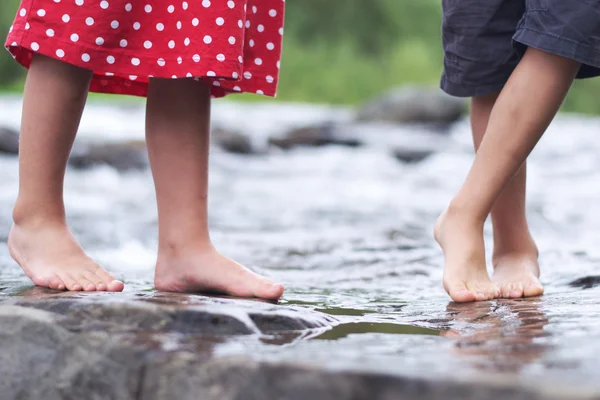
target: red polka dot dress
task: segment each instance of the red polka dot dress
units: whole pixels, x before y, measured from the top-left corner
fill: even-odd
[[[94,75],[90,89],[94,92],[113,93],[146,96],[149,78],[189,78],[202,79],[212,85],[212,95],[218,98],[233,92],[246,92],[275,96],[279,74],[283,29],[285,0],[22,0],[5,45],[18,62],[28,68],[34,52],[94,71]]]

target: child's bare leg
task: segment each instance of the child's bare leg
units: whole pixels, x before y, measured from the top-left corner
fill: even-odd
[[[123,291],[123,284],[102,269],[84,253],[67,227],[63,199],[63,183],[68,157],[76,134],[86,98],[92,73],[43,56],[34,56],[25,87],[20,146],[20,171],[19,194],[13,213],[14,223],[8,241],[11,254],[35,284],[61,290],[100,290]]]
[[[526,161],[512,180],[506,186],[494,204],[491,213],[493,225],[494,247],[493,259],[494,269],[494,275],[492,279],[499,287],[501,296],[514,298],[536,296],[544,292],[539,278],[538,249],[529,231],[526,215]],[[479,148],[487,128],[491,112],[500,93],[495,93],[490,95],[474,97],[471,104],[471,123],[475,148]]]
[[[580,66],[577,62],[534,49],[529,48],[504,88],[493,109],[487,130],[472,167],[463,186],[436,224],[435,235],[445,254],[444,285],[453,300],[462,302],[488,299],[499,296],[499,290],[489,279],[486,269],[483,236],[483,225],[499,195],[521,167],[532,150],[554,117],[566,95]]]
[[[253,297],[276,299],[282,295],[283,287],[250,271],[241,265],[219,254],[213,246],[209,237],[207,210],[210,103],[210,90],[207,84],[191,80],[163,80],[155,79],[150,82],[147,110],[147,139],[150,159],[156,187],[159,212],[159,250],[154,287],[160,290],[188,292],[213,291],[241,297]]]

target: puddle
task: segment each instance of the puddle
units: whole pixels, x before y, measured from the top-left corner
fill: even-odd
[[[417,327],[409,325],[386,323],[377,323],[359,322],[357,323],[348,323],[339,325],[324,333],[314,338],[316,340],[336,340],[344,338],[350,335],[376,333],[398,335],[426,335],[439,336],[440,332],[432,329]]]

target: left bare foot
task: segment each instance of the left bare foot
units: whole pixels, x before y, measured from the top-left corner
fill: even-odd
[[[544,291],[543,287],[539,279],[540,271],[538,261],[538,252],[535,244],[530,250],[499,253],[494,254],[494,273],[492,279],[499,287],[503,298],[512,298],[533,297],[542,295]]]
[[[238,263],[218,253],[213,247],[207,250],[197,249],[176,254],[164,255],[159,255],[155,277],[155,289],[174,292],[216,292],[238,297],[253,297],[274,300],[279,299],[285,290],[283,286],[255,273]]]

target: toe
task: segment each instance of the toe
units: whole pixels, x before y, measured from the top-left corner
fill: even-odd
[[[119,292],[123,291],[124,287],[123,281],[116,280],[114,276],[113,276],[102,268],[98,267],[94,274],[101,279],[105,286],[107,291],[114,292]]]
[[[466,302],[472,302],[476,300],[476,295],[472,291],[468,290],[464,283],[460,282],[454,284],[446,285],[447,291],[453,301],[461,303]]]
[[[57,276],[53,276],[48,280],[48,284],[49,288],[56,290],[63,290],[65,289],[65,285],[63,281]]]
[[[106,291],[107,289],[107,285],[103,282],[101,278],[93,273],[89,272],[84,272],[84,276],[86,279],[94,284],[96,290],[101,291]]]
[[[80,291],[84,289],[81,286],[71,275],[67,273],[59,274],[59,278],[62,280],[65,285],[66,290],[73,291]]]
[[[522,284],[514,284],[512,289],[510,293],[510,298],[522,298],[524,289]]]
[[[262,292],[260,297],[267,299],[271,299],[274,300],[278,299],[283,295],[284,289],[283,285],[270,282],[270,283],[263,285],[263,287]]]
[[[523,293],[524,297],[532,297],[539,296],[543,294],[544,290],[542,285],[537,283],[535,284],[530,284],[526,286]]]
[[[86,277],[82,274],[76,278],[77,281],[84,291],[88,292],[89,291],[94,291],[96,290],[96,286],[92,282],[85,278]]]
[[[500,290],[501,294],[500,292],[502,298],[510,298],[510,295],[513,289],[511,284],[502,284]]]

